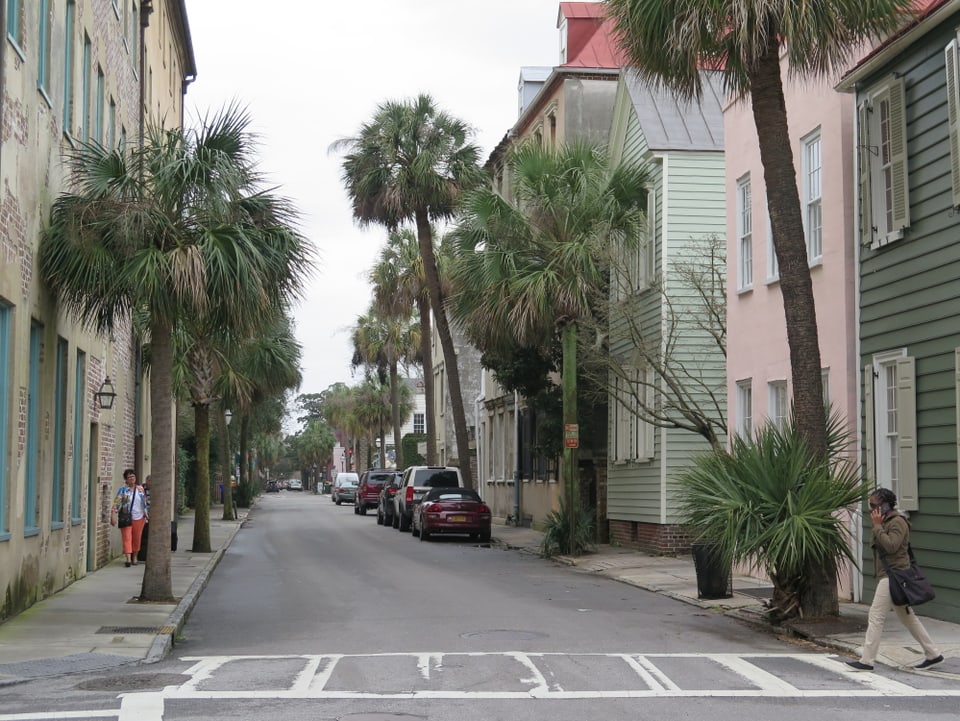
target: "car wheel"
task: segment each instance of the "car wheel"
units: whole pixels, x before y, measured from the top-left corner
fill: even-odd
[[[429,541],[431,537],[430,533],[423,527],[421,527],[420,532],[420,540],[421,542],[425,541]]]
[[[410,532],[412,525],[412,519],[405,514],[406,513],[401,513],[399,519],[399,530],[403,532]]]
[[[341,499],[338,496],[337,499],[335,501],[336,505],[340,506],[342,503]]]
[[[478,534],[480,542],[485,543],[490,543],[491,539],[491,530],[486,530]]]
[[[367,508],[366,503],[362,503],[358,508],[358,511],[359,515],[367,515]]]
[[[421,532],[415,521],[411,521],[411,534],[415,537],[419,537]]]
[[[359,515],[360,511],[359,508],[360,507],[355,504],[354,505],[354,513],[355,515]]]
[[[379,508],[377,510],[377,514],[376,521],[377,525],[383,525],[384,521],[383,516]]]
[[[391,524],[392,528],[397,529],[399,529],[399,517],[395,512],[391,518]]]

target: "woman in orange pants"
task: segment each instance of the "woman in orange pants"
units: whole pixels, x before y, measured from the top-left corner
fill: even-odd
[[[125,567],[137,566],[136,556],[140,549],[141,538],[144,526],[148,519],[149,504],[143,487],[137,483],[137,478],[133,469],[126,469],[123,474],[125,485],[119,489],[114,501],[111,513],[111,525],[118,525],[121,534],[123,549],[126,558]]]

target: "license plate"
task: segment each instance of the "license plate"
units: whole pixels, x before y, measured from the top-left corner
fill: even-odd
[[[448,521],[453,522],[467,522],[467,517],[463,515],[453,515],[448,517]]]

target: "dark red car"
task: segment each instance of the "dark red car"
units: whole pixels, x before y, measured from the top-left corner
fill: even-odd
[[[391,481],[396,477],[396,471],[391,469],[368,469],[361,474],[354,504],[354,512],[361,515],[365,515],[368,509],[378,507],[381,490],[386,482]]]
[[[430,489],[417,507],[413,517],[412,532],[414,536],[419,535],[421,541],[429,540],[433,534],[464,534],[485,543],[491,540],[491,510],[481,499],[476,491],[456,487],[448,488],[439,487]]]

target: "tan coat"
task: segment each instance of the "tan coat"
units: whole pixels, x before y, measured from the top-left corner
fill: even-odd
[[[874,551],[875,577],[882,578],[888,577],[879,554],[885,554],[886,560],[890,567],[894,569],[906,569],[910,567],[910,563],[908,551],[910,532],[910,526],[906,519],[896,511],[891,511],[883,520],[880,529],[874,529],[872,545]]]

